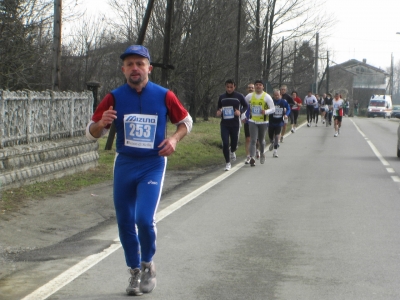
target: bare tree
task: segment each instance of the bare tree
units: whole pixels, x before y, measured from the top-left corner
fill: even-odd
[[[281,64],[279,52],[281,44],[281,40],[283,36],[285,37],[284,44],[288,46],[290,41],[303,40],[311,40],[318,31],[322,31],[329,26],[332,20],[328,18],[323,18],[323,2],[303,0],[265,0],[260,3],[257,1],[248,1],[248,8],[249,13],[253,12],[252,19],[256,27],[252,29],[255,35],[254,39],[259,40],[261,35],[261,42],[256,43],[256,47],[263,48],[264,63],[261,63],[262,55],[259,55],[259,64],[264,65],[263,72],[263,76],[266,81],[271,81],[271,78],[276,77],[276,72],[279,68]],[[285,54],[285,59],[293,59],[292,53]],[[261,33],[257,28],[263,26]],[[263,21],[261,23],[261,15],[264,15]],[[259,48],[256,53],[261,53]]]
[[[177,69],[171,75],[171,82],[179,92],[181,90],[185,92],[179,94],[188,107],[192,116],[201,115],[207,120],[216,104],[219,94],[223,92],[223,83],[228,78],[235,78],[235,65],[236,51],[235,46],[237,27],[237,6],[230,5],[226,1],[198,0],[191,1],[179,1],[175,4],[177,12],[174,26],[172,60]]]
[[[394,63],[393,68],[393,86],[392,90],[393,92],[392,99],[394,104],[400,104],[400,61],[396,62],[398,63]],[[390,68],[389,67],[386,71],[389,73],[391,72]]]
[[[317,31],[322,32],[328,22],[318,17],[319,5],[310,6],[308,0],[244,0],[242,4],[241,19],[238,23],[238,5],[232,5],[232,1],[200,0],[174,0],[174,5],[170,41],[171,58],[169,62],[175,69],[168,74],[168,87],[175,92],[187,107],[194,118],[201,115],[206,119],[212,115],[217,103],[218,95],[224,91],[223,83],[226,79],[235,77],[235,60],[240,60],[239,81],[243,83],[243,87],[238,87],[239,92],[249,82],[262,77],[274,86],[280,81],[297,87],[306,76],[297,59],[301,53],[299,48],[295,50],[294,43],[308,42],[311,48],[313,37]],[[121,65],[119,55],[128,45],[136,42],[148,1],[149,0],[109,0],[111,15],[74,22],[76,26],[63,33],[62,62],[62,89],[81,90],[86,88],[86,82],[94,80],[101,82],[100,97],[124,82],[120,69]],[[39,0],[40,3],[47,1],[49,9],[37,14],[40,26],[28,32],[26,28],[26,22],[19,18],[0,24],[0,31],[8,26],[9,42],[0,44],[1,54],[0,71],[8,76],[1,76],[0,84],[8,87],[31,88],[37,86],[50,87],[51,29],[51,14],[52,2],[48,0]],[[163,64],[163,58],[167,0],[155,1],[144,43],[150,49],[153,63]],[[21,69],[14,67],[15,63],[9,55],[13,46],[21,56],[34,53],[33,58],[19,63]],[[151,80],[158,83],[162,82],[162,73],[160,68],[155,68],[151,75]],[[11,34],[13,26],[25,32],[23,39],[13,39]],[[239,24],[241,32],[239,58],[236,52],[236,35]],[[0,17],[6,21],[6,10],[0,8]],[[18,3],[39,3],[33,0],[17,0]],[[79,1],[75,2],[67,7],[79,7]],[[0,0],[0,4],[5,3],[15,3],[10,0]],[[26,43],[28,35],[32,36],[30,43]],[[27,51],[33,44],[35,51]],[[28,66],[32,68],[31,74],[25,70],[29,70]],[[3,32],[1,38],[8,37]],[[35,78],[32,74],[42,74]],[[17,48],[23,43],[22,49]],[[8,10],[13,8],[9,5]]]
[[[49,70],[51,43],[52,34],[51,36],[52,21],[51,16],[52,2],[44,0],[40,1],[30,0],[0,0],[0,88],[7,89],[37,88],[41,89],[49,87],[50,81],[46,80],[46,74]]]
[[[129,44],[133,44],[136,40],[140,29],[144,14],[145,14],[147,1],[141,0],[108,0],[108,4],[114,13],[114,18],[109,18],[108,21],[113,28],[113,30],[118,38],[122,38],[122,40]]]
[[[115,41],[115,34],[107,27],[107,23],[102,18],[94,20],[90,18],[84,19],[73,28],[70,33],[70,40],[64,44],[62,63],[63,89],[78,90],[85,90],[87,81],[97,81],[101,84],[99,92],[100,97],[102,97],[111,90],[124,83],[124,78],[121,72],[121,61],[118,56],[126,49],[126,44]]]

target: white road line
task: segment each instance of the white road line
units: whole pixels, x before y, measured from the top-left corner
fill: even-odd
[[[46,299],[66,285],[91,268],[121,247],[121,243],[114,243],[109,247],[101,252],[87,257],[55,278],[36,290],[32,293],[22,299],[23,300],[33,300]]]
[[[374,153],[385,167],[389,167],[390,165],[383,157],[378,150],[374,145],[368,138],[355,123],[351,118],[350,120],[354,125],[358,131],[365,139],[371,148]],[[397,177],[398,179],[398,176],[391,176],[392,180],[395,182],[400,182],[395,179]],[[389,173],[394,173],[394,170],[391,168],[385,168],[387,169]],[[392,172],[388,170],[393,170],[393,172]]]
[[[88,256],[81,261],[58,276],[25,297],[21,300],[42,300],[46,299],[68,284],[94,266],[119,249],[121,245],[118,238],[116,238],[111,246],[99,253]],[[244,166],[244,163],[239,163],[229,171],[224,172],[224,173],[186,196],[182,198],[156,214],[156,219],[158,223],[163,219],[171,214],[209,189],[234,173]]]
[[[229,171],[225,171],[223,174],[211,181],[196,190],[184,197],[169,206],[158,213],[157,212],[156,217],[157,223],[175,211],[194,199],[212,187],[225,179],[244,166],[244,163],[239,163]]]
[[[400,177],[398,176],[391,176],[392,180],[395,182],[396,182],[400,183]]]
[[[386,168],[388,173],[395,173],[395,172],[393,168]]]

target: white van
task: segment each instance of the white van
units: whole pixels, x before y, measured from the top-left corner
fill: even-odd
[[[387,117],[390,118],[392,110],[392,100],[390,95],[372,95],[372,96],[369,103],[367,113],[367,117],[377,117],[377,116],[385,118]]]

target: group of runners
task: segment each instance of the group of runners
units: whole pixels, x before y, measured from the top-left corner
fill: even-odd
[[[113,124],[117,133],[114,169],[113,196],[119,235],[130,277],[125,293],[136,296],[152,292],[156,286],[156,268],[153,260],[156,250],[156,212],[161,196],[168,156],[175,152],[177,144],[191,131],[193,124],[192,118],[173,92],[150,81],[149,76],[152,70],[150,54],[147,48],[141,45],[131,45],[120,55],[122,72],[127,82],[108,93],[97,107],[86,129],[86,137],[91,140],[97,140],[106,134]],[[241,122],[245,123],[247,158],[245,162],[254,166],[258,154],[262,165],[265,161],[265,135],[267,131],[272,147],[274,157],[278,157],[277,150],[286,129],[285,125],[289,115],[292,121],[292,133],[296,130],[298,111],[302,104],[296,93],[292,94],[293,98],[286,94],[286,86],[274,90],[273,99],[265,92],[263,82],[258,80],[248,87],[250,91],[246,97],[235,91],[236,85],[232,80],[226,80],[225,85],[226,92],[219,98],[217,115],[221,117],[221,134],[227,171],[231,168],[231,160],[236,160],[236,152]],[[165,136],[166,128],[168,120],[176,125],[176,131],[170,136]],[[340,108],[340,103],[333,102],[333,110]],[[258,139],[259,152],[256,151]]]
[[[231,78],[225,82],[225,93],[219,95],[217,117],[221,117],[220,127],[224,158],[226,163],[225,170],[230,171],[231,163],[236,160],[236,155],[241,125],[244,125],[246,157],[245,164],[250,164],[253,168],[256,164],[256,159],[260,159],[260,164],[265,164],[265,137],[267,133],[270,142],[269,151],[273,151],[273,157],[278,158],[278,148],[283,141],[289,119],[292,133],[296,132],[298,116],[301,106],[305,105],[307,113],[307,126],[311,128],[312,122],[317,126],[320,115],[322,124],[331,125],[333,116],[335,132],[334,137],[339,135],[342,121],[344,102],[340,95],[336,93],[334,98],[329,94],[324,94],[322,97],[309,91],[303,102],[295,90],[291,95],[287,94],[287,88],[284,84],[278,89],[274,89],[272,97],[264,91],[264,85],[261,80],[257,80],[253,83],[249,83],[247,87],[248,94],[245,96],[235,91],[236,83]]]
[[[336,137],[340,134],[340,130],[344,113],[346,106],[345,102],[340,94],[336,92],[333,100],[331,94],[323,94],[322,98],[319,94],[313,95],[311,91],[309,91],[304,100],[304,104],[306,105],[307,117],[307,126],[311,127],[313,122],[317,128],[318,124],[318,117],[320,114],[322,124],[328,123],[326,124],[330,126],[332,125],[332,116],[334,120],[334,126],[335,132],[334,137]]]

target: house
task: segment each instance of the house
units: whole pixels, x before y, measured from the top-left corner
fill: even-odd
[[[352,108],[354,101],[358,102],[360,109],[367,108],[370,97],[374,94],[386,94],[386,92],[390,76],[386,71],[367,64],[365,59],[361,62],[354,59],[349,60],[349,61],[333,66],[329,68],[329,92],[333,94],[337,92],[342,94],[343,98],[350,101],[350,108]],[[321,87],[326,87],[326,79],[321,85]]]

